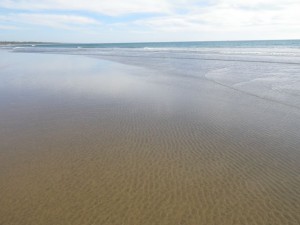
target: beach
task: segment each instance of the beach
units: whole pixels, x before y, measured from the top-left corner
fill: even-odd
[[[0,224],[11,225],[59,224],[86,225],[96,224],[107,225],[198,225],[285,224],[296,225],[300,223],[300,129],[299,66],[297,58],[284,58],[278,64],[278,58],[267,56],[259,62],[256,55],[223,56],[212,54],[192,57],[187,53],[184,60],[179,53],[169,57],[163,52],[150,51],[144,54],[144,60],[132,50],[116,56],[106,51],[102,54],[59,52],[12,52],[0,50]],[[292,78],[281,76],[290,73]],[[237,76],[241,74],[247,74],[242,78]],[[254,77],[263,73],[263,77]]]

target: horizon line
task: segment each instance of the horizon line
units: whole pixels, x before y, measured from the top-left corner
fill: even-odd
[[[158,43],[184,43],[191,42],[189,43],[198,42],[239,42],[258,41],[300,41],[300,37],[299,39],[247,39],[227,40],[208,40],[194,41],[196,40],[190,41],[147,41],[127,42],[66,42],[46,41],[1,41],[0,39],[0,43],[31,43],[44,44],[42,43],[51,44],[139,44]]]

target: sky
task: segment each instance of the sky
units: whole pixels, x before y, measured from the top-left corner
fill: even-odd
[[[300,0],[0,0],[0,41],[36,41],[102,43],[174,41],[206,41],[229,40],[253,40],[276,39],[300,39]]]

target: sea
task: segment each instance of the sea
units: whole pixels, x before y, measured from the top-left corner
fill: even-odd
[[[127,64],[135,66],[148,68],[154,72],[172,76],[180,83],[187,79],[203,80],[235,90],[241,94],[245,94],[268,101],[272,101],[282,107],[291,107],[296,109],[300,109],[300,40],[260,40],[256,41],[218,41],[196,42],[164,42],[142,43],[66,43],[40,44],[16,44],[3,46],[1,47],[13,52],[20,53],[59,54],[80,55]]]

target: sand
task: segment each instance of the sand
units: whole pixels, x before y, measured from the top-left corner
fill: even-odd
[[[242,93],[206,80],[168,76],[148,69],[79,56],[65,56],[34,54],[17,54],[1,52],[0,73],[0,225],[33,225],[37,224],[76,225],[94,224],[109,225],[197,225],[286,224],[300,224],[300,113],[298,109]]]

